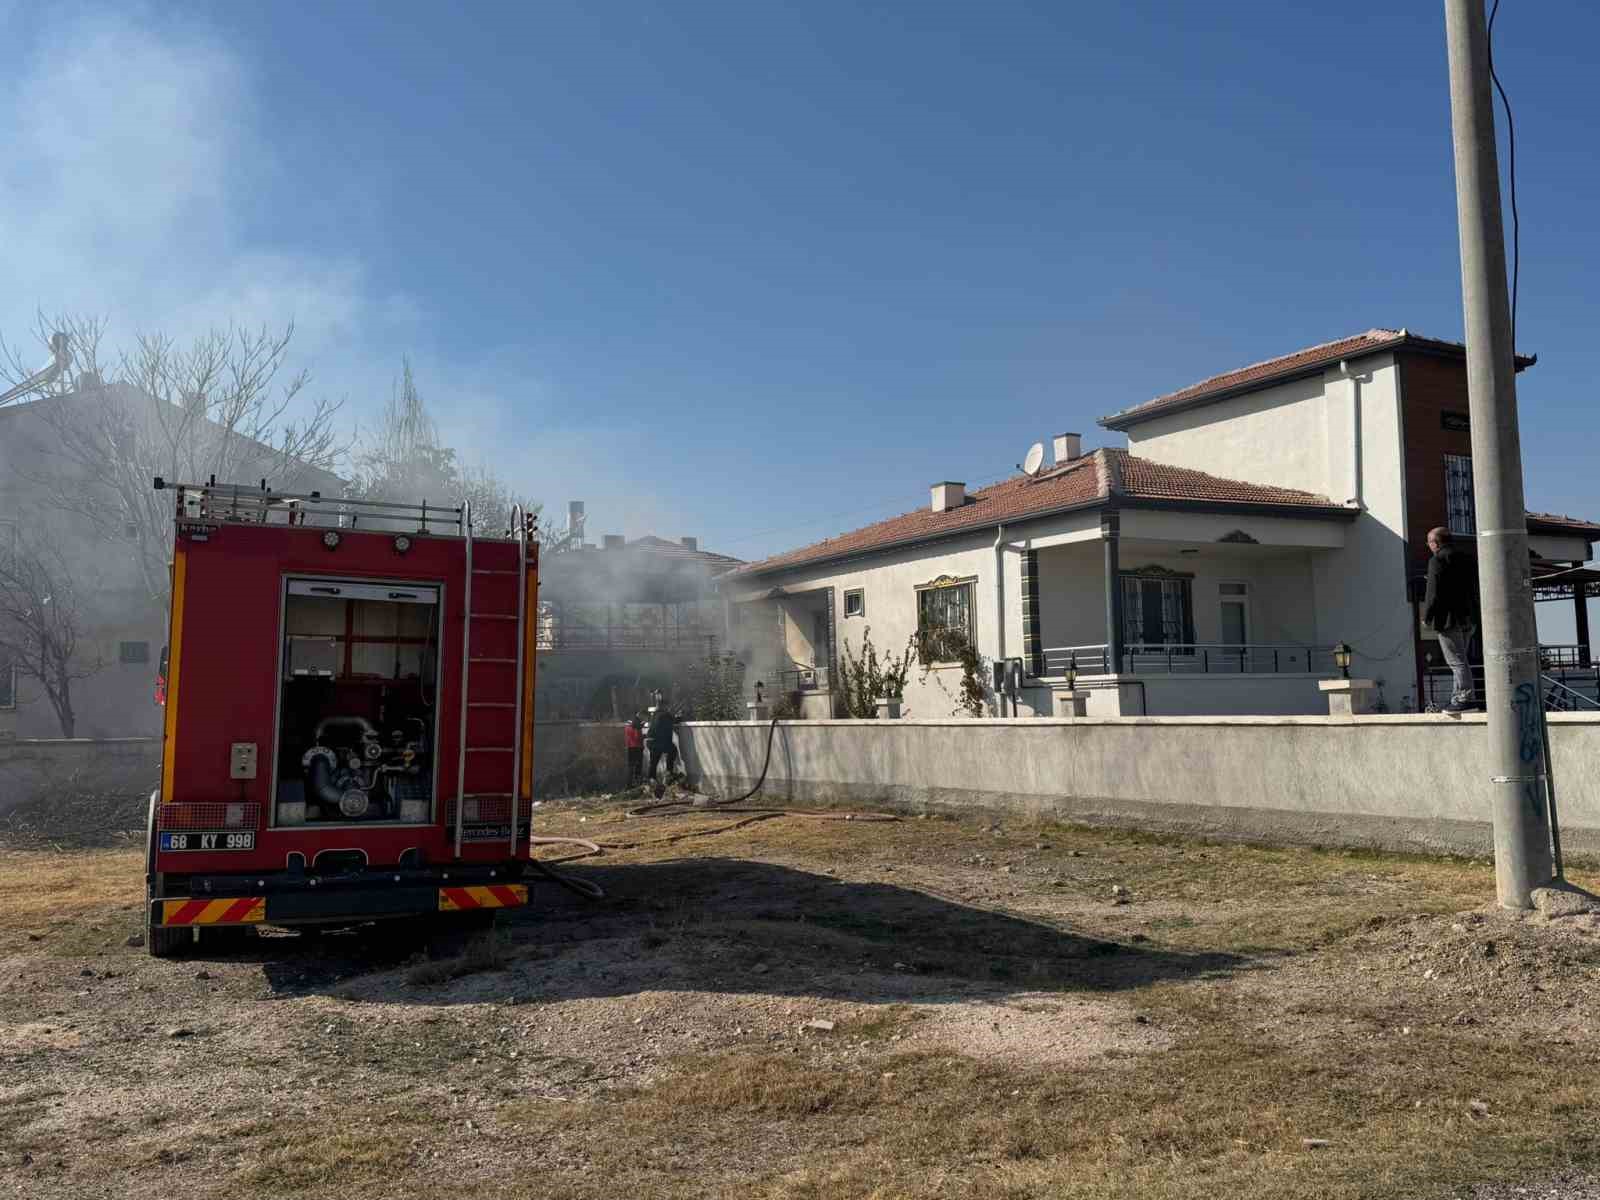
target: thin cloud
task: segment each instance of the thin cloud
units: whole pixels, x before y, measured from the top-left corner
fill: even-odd
[[[49,25],[11,59],[22,68],[0,84],[0,127],[10,131],[7,170],[0,178],[0,272],[8,282],[0,301],[0,334],[12,343],[24,340],[37,311],[80,311],[109,317],[114,339],[141,329],[160,329],[181,338],[216,324],[297,324],[297,356],[313,364],[334,348],[343,349],[348,383],[359,377],[351,345],[421,321],[420,305],[409,297],[372,295],[365,265],[357,259],[251,243],[238,217],[262,182],[282,172],[257,121],[251,65],[229,47],[192,28],[136,22],[122,14],[100,13]]]

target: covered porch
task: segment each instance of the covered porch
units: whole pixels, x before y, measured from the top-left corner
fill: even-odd
[[[831,586],[802,589],[774,588],[759,597],[729,602],[730,645],[747,667],[747,683],[760,681],[773,701],[787,700],[799,717],[822,720],[834,716],[834,669],[836,649],[835,591]]]
[[[1058,695],[1070,689],[1088,691],[1090,715],[1325,714],[1329,708],[1317,682],[1340,674],[1332,649],[1341,638],[1319,618],[1318,585],[1344,547],[1344,527],[1329,521],[1239,522],[1220,515],[1126,512],[1104,514],[1097,536],[1029,546],[1023,554],[1023,666],[1028,703],[1039,715],[1058,712]]]

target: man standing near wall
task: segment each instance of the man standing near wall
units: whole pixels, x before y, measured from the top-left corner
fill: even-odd
[[[643,721],[641,715],[636,712],[624,727],[624,733],[628,772],[628,786],[631,788],[639,783],[643,774]]]
[[[677,765],[677,750],[674,744],[676,717],[666,704],[659,702],[653,710],[646,740],[650,751],[648,777],[660,795],[664,783],[670,782]],[[666,758],[666,779],[658,781],[657,774],[662,758]]]
[[[1451,532],[1446,527],[1435,527],[1427,534],[1427,543],[1432,555],[1428,567],[1423,619],[1438,636],[1441,651],[1453,674],[1452,699],[1444,711],[1452,716],[1477,705],[1471,665],[1472,642],[1479,624],[1479,602],[1476,565],[1468,555],[1455,546]]]

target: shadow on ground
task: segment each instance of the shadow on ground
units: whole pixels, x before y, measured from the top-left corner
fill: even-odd
[[[593,903],[551,884],[535,885],[529,909],[501,914],[488,948],[481,933],[425,931],[409,921],[315,938],[269,935],[222,957],[259,961],[275,995],[333,992],[355,999],[438,1004],[496,1001],[543,1002],[671,990],[821,996],[866,1002],[947,1002],[970,998],[974,992],[1100,992],[1234,973],[1247,964],[1235,955],[1175,953],[1137,937],[1115,941],[1084,935],[1062,924],[996,912],[906,887],[848,880],[761,862],[709,858],[585,869],[582,877],[602,884],[609,898]]]

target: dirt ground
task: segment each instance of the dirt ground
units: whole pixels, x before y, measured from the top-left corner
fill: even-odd
[[[430,935],[412,924],[312,938],[279,931],[160,962],[138,947],[141,857],[131,842],[86,847],[31,829],[0,847],[0,1197],[274,1196],[406,1197],[1187,1197],[1222,1188],[1234,1198],[1600,1196],[1587,1173],[1598,1166],[1600,918],[1519,916],[1494,910],[1487,863],[1228,845],[977,816],[868,821],[789,816],[734,828],[716,814],[642,820],[599,798],[540,808],[539,829],[629,846],[567,868],[609,892],[598,904],[547,884],[491,933]]]

